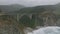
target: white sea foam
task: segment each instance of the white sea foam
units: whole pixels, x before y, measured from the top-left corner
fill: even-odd
[[[30,32],[27,34],[60,34],[60,27],[56,26],[50,26],[46,27],[40,28],[37,30],[32,31],[34,32]]]

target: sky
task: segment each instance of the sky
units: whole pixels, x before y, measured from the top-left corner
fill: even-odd
[[[0,5],[4,5],[15,4],[19,4],[27,6],[32,6],[43,5],[51,5],[56,4],[60,2],[60,0],[0,0]]]

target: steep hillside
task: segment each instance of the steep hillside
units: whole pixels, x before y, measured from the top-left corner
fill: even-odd
[[[56,3],[56,8],[54,12],[55,14],[60,15],[60,3],[58,3],[57,5]]]
[[[4,12],[10,12],[20,10],[22,8],[24,8],[24,6],[16,4],[11,4],[13,5],[0,5],[0,9]]]
[[[39,6],[33,7],[29,7],[21,9],[18,13],[20,12],[21,13],[40,13],[46,11],[54,11],[56,7],[54,6],[56,5],[42,5],[44,6]]]

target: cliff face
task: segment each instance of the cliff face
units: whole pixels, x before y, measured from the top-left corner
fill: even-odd
[[[13,25],[12,25],[2,24],[4,25],[0,25],[0,34],[20,34],[20,33],[17,28]]]
[[[20,34],[20,32],[16,26],[16,23],[18,23],[10,18],[5,17],[6,19],[3,18],[3,16],[0,16],[0,34]],[[2,18],[1,19],[1,17],[2,17]]]

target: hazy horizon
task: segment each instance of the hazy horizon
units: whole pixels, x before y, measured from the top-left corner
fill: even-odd
[[[28,6],[33,6],[44,5],[53,5],[59,3],[60,3],[60,0],[0,0],[0,5],[7,5],[14,4],[18,4]]]

